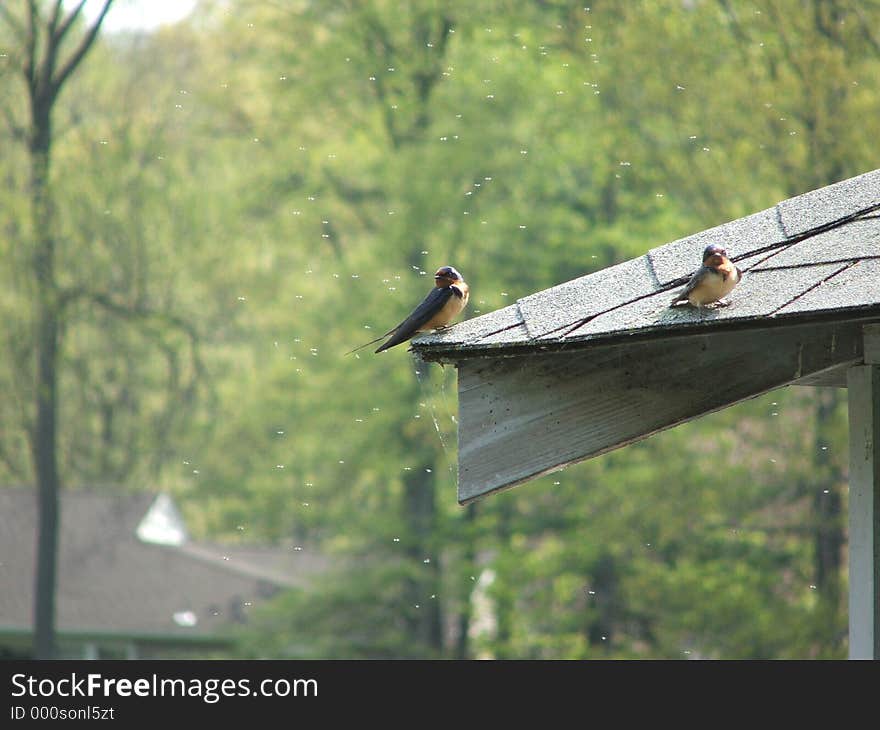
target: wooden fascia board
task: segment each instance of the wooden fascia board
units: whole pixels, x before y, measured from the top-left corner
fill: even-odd
[[[842,365],[863,361],[862,323],[804,323],[782,328],[737,330],[585,348],[566,352],[533,352],[517,357],[467,359],[457,362],[459,387],[459,471],[458,500],[462,504],[634,442],[665,429]]]

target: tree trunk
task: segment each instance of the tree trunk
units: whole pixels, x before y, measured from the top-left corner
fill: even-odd
[[[409,581],[407,596],[414,618],[411,624],[411,632],[420,644],[428,648],[438,656],[442,654],[443,648],[442,614],[440,608],[439,590],[441,573],[439,557],[435,551],[434,533],[436,526],[435,482],[433,464],[425,464],[409,472],[404,482],[404,508],[408,525],[412,531],[412,539],[408,541],[407,556],[420,576]]]
[[[494,593],[494,602],[496,626],[494,644],[495,648],[494,653],[496,659],[515,659],[512,644],[515,605],[511,590],[505,588]],[[496,534],[499,549],[502,553],[511,554],[512,524],[514,513],[514,504],[510,497],[499,500]],[[508,586],[513,584],[511,577],[503,574],[501,566],[499,566],[496,584],[503,586]]]
[[[457,626],[457,634],[454,652],[454,659],[465,660],[471,658],[470,637],[470,629],[472,617],[472,600],[474,585],[468,580],[462,580],[463,594],[458,607]],[[472,502],[465,507],[463,522],[463,543],[464,553],[462,557],[462,564],[468,573],[472,574],[476,569],[476,549],[473,531],[476,515],[477,504]]]
[[[53,658],[55,651],[55,596],[59,517],[59,479],[57,457],[58,370],[61,329],[61,305],[55,271],[55,246],[54,209],[50,184],[50,154],[52,142],[51,114],[60,90],[90,50],[113,0],[104,0],[98,15],[62,63],[59,53],[67,35],[83,11],[85,0],[80,0],[65,16],[63,0],[51,4],[28,0],[21,20],[13,13],[4,11],[0,16],[20,42],[20,67],[28,92],[30,115],[27,137],[32,254],[30,265],[33,287],[34,416],[33,422],[28,424],[32,460],[37,484],[38,526],[34,610],[34,656],[39,659]]]
[[[38,502],[38,526],[34,616],[34,657],[40,659],[53,659],[55,647],[55,606],[59,521],[59,479],[56,448],[57,432],[57,374],[60,324],[55,267],[55,247],[52,204],[49,183],[51,136],[51,110],[54,94],[47,90],[46,94],[35,94],[32,98],[32,125],[29,143],[30,165],[30,193],[32,233],[34,242],[32,264],[35,286],[35,311],[34,332],[36,413],[31,441],[32,457],[37,484]]]

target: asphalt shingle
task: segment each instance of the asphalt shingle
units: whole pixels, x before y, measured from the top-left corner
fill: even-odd
[[[857,214],[880,206],[880,169],[878,169],[780,202],[777,206],[780,218],[786,237],[791,238]]]
[[[781,202],[771,208],[652,249],[645,255],[535,293],[506,308],[413,340],[413,349],[426,359],[453,359],[470,353],[484,355],[511,347],[543,347],[555,343],[601,340],[627,333],[668,332],[680,327],[718,327],[733,323],[788,316],[799,317],[843,309],[880,310],[880,263],[880,169]],[[743,279],[727,298],[731,306],[698,310],[688,306],[669,308],[673,296],[699,266],[702,252],[708,243],[721,243],[744,273]]]
[[[529,336],[534,339],[550,336],[578,320],[587,318],[621,305],[654,289],[656,282],[647,257],[643,256],[582,277],[520,299],[517,303]]]
[[[836,309],[850,309],[873,306],[880,302],[880,258],[860,260],[851,265],[845,267],[834,276],[822,281],[809,291],[780,310],[780,314],[790,314],[801,312]]]
[[[749,267],[751,271],[774,268],[799,266],[820,263],[854,260],[871,254],[872,248],[876,255],[880,256],[880,226],[876,219],[857,219],[767,254],[759,259],[757,263],[743,262],[743,267]]]

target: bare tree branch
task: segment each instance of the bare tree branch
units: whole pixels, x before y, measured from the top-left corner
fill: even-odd
[[[0,18],[4,19],[18,37],[25,37],[25,27],[18,18],[13,15],[4,4],[0,3]]]
[[[78,46],[67,61],[60,70],[52,81],[53,88],[57,91],[64,83],[69,75],[77,66],[89,50],[97,37],[101,25],[113,1],[114,0],[104,0],[104,4],[98,16],[90,28],[89,28]],[[84,4],[84,0],[74,9],[71,14],[77,14]]]
[[[39,70],[39,88],[41,94],[52,95],[51,87],[52,79],[56,66],[61,40],[60,36],[56,35],[57,28],[62,12],[63,0],[57,0],[51,15],[46,24],[46,33],[45,52]],[[85,2],[82,0],[79,6],[71,13],[72,17],[77,16]]]
[[[718,0],[719,4],[727,17],[734,36],[739,41],[741,50],[745,51],[751,41],[748,35],[745,31],[736,13],[729,0]]]
[[[771,16],[776,27],[776,31],[780,40],[784,56],[790,67],[804,84],[809,83],[809,76],[799,62],[797,57],[794,51],[794,47],[786,30],[786,18],[782,17],[778,8],[772,2],[767,5],[769,15]]]
[[[57,29],[53,28],[53,36],[60,42],[66,34],[80,13],[85,3],[85,0],[81,0],[80,4],[75,8],[68,15]]]
[[[5,466],[8,471],[18,480],[22,482],[27,481],[26,469],[22,467],[20,462],[6,447],[7,439],[0,439],[0,460]]]
[[[25,128],[15,120],[10,107],[4,104],[0,109],[6,122],[8,128],[13,139],[21,141],[26,140],[27,136]]]
[[[61,14],[63,4],[63,0],[56,0],[56,3],[53,9],[52,14],[48,22],[48,36],[51,38],[55,38],[56,30]],[[78,13],[85,1],[83,0],[78,8],[73,12]]]
[[[396,49],[387,32],[386,28],[375,14],[367,12],[361,17],[366,31],[363,38],[368,54],[375,58],[381,55],[383,68],[393,66]],[[394,148],[400,147],[402,140],[397,128],[391,94],[385,84],[385,75],[377,66],[373,87],[378,101],[382,109],[386,131]]]
[[[59,305],[62,309],[78,301],[85,300],[99,306],[107,311],[124,319],[135,319],[156,321],[176,329],[185,333],[190,340],[195,343],[199,340],[199,335],[192,323],[182,317],[148,307],[131,305],[117,300],[107,293],[95,291],[82,287],[73,287],[63,292],[59,298]]]
[[[166,312],[139,305],[132,305],[119,301],[107,293],[95,291],[82,287],[76,287],[67,290],[60,295],[59,304],[62,310],[77,301],[87,301],[122,319],[140,321],[144,323],[153,322],[164,325],[184,334],[189,343],[194,371],[199,378],[204,371],[204,367],[199,352],[200,336],[195,326],[186,318]]]
[[[871,23],[866,16],[859,0],[853,3],[851,7],[859,19],[859,27],[867,43],[869,44],[876,54],[880,55],[880,39],[871,32]]]
[[[36,84],[36,51],[38,31],[38,26],[37,22],[38,12],[36,0],[29,0],[28,6],[27,29],[25,37],[25,57],[23,61],[23,69],[29,88],[33,91]]]

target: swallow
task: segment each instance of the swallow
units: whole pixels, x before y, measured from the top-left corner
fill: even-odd
[[[463,311],[468,302],[469,296],[469,288],[459,272],[452,266],[443,266],[434,274],[435,286],[406,319],[383,335],[346,353],[350,354],[385,338],[390,337],[374,353],[379,353],[412,338],[416,333],[429,331],[444,327]]]
[[[730,293],[742,278],[742,271],[730,261],[724,248],[715,244],[710,244],[704,250],[703,254],[702,265],[693,275],[686,286],[669,305],[674,306],[687,302],[693,306],[700,307],[715,303],[721,306],[725,306],[730,302],[722,302],[723,297]]]

